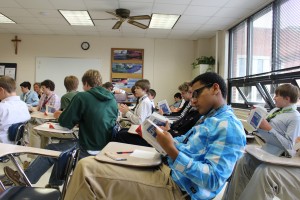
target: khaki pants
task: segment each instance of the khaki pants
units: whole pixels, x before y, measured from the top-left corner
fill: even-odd
[[[149,200],[161,199],[166,200],[184,199],[178,186],[174,182],[170,176],[170,170],[165,164],[158,167],[146,168],[140,168],[110,164],[97,161],[92,156],[79,160],[67,189],[67,193],[64,200],[83,200],[81,199],[90,200],[94,199],[125,200],[136,200],[140,199]]]

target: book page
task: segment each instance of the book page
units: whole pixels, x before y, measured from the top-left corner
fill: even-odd
[[[164,114],[170,114],[171,112],[171,111],[168,104],[166,100],[161,100],[163,101],[158,102],[158,107],[162,110]]]

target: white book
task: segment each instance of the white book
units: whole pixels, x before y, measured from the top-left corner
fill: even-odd
[[[156,133],[156,129],[157,129],[162,132],[164,131],[158,126],[165,126],[166,124],[167,119],[164,117],[156,113],[153,113],[150,117],[143,122],[141,126],[142,126],[142,134],[141,136],[151,145],[160,153],[165,156],[167,154],[157,141],[156,138],[157,134]]]
[[[249,124],[255,129],[259,128],[260,125],[262,121],[268,114],[267,110],[265,108],[261,107],[257,107],[251,110],[249,115],[247,119],[247,123]]]
[[[159,101],[158,104],[159,109],[161,109],[162,110],[164,114],[170,114],[171,112],[171,111],[168,104],[167,100],[161,100],[163,101]]]

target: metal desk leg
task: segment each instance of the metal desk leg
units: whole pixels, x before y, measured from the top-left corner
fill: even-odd
[[[9,157],[16,167],[18,171],[23,178],[27,186],[33,187],[32,186],[32,185],[28,178],[19,164],[16,160],[14,156],[12,154],[8,154]]]

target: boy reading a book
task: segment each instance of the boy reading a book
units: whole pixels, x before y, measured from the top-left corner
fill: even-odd
[[[300,136],[300,115],[296,108],[296,104],[299,98],[299,90],[296,86],[289,84],[283,84],[278,87],[275,91],[275,95],[274,99],[276,108],[271,111],[267,118],[263,120],[259,128],[263,130],[267,131],[267,133],[272,134],[280,141],[284,148],[290,152],[294,151],[293,147],[295,143],[296,138]],[[226,199],[232,200],[240,198],[241,194],[247,193],[247,190],[244,192],[242,191],[247,188],[248,181],[250,183],[252,179],[252,175],[261,170],[265,168],[265,165],[262,165],[262,162],[258,160],[249,154],[245,154],[245,156],[241,159],[239,161],[237,165],[226,195]],[[262,199],[260,198],[250,197],[253,199]],[[261,194],[255,194],[258,195],[263,195]],[[255,175],[253,177],[255,180]],[[273,194],[274,196],[275,190]]]
[[[192,81],[193,99],[195,106],[203,116],[201,121],[183,136],[173,139],[170,133],[156,130],[157,136],[157,141],[168,154],[168,163],[155,168],[137,168],[101,163],[90,157],[82,159],[77,165],[69,185],[65,199],[123,199],[125,195],[127,199],[183,199],[189,195],[191,199],[212,199],[219,193],[232,173],[235,163],[242,155],[246,141],[242,124],[235,116],[230,106],[226,106],[226,85],[224,79],[215,73],[208,72],[200,75]]]

